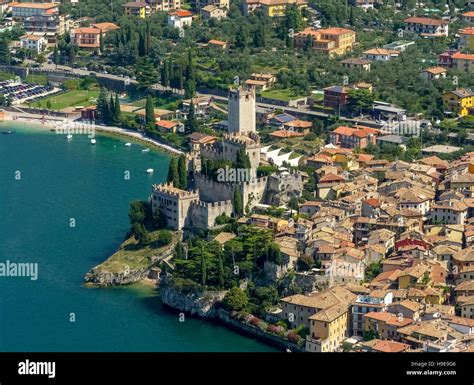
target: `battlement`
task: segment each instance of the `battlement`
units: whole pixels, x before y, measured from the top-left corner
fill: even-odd
[[[233,99],[237,100],[241,99],[248,100],[255,100],[255,90],[252,88],[245,88],[241,86],[237,88],[233,89],[229,89],[228,96],[229,99]]]
[[[160,193],[168,196],[173,198],[182,199],[194,199],[199,198],[199,190],[192,190],[188,191],[184,190],[174,187],[172,182],[161,184],[153,184],[152,189],[153,193]]]
[[[251,179],[253,180],[237,183],[247,187],[250,186],[254,187],[255,186],[262,186],[266,185],[268,180],[268,176],[264,176],[264,177],[257,178]]]
[[[199,207],[207,209],[212,208],[222,208],[230,206],[228,205],[232,206],[232,201],[230,200],[223,200],[225,201],[207,202],[202,201],[194,202],[191,204],[194,206]]]
[[[258,147],[260,144],[260,139],[257,133],[250,133],[247,135],[243,135],[236,133],[226,133],[223,137],[226,142],[232,143],[245,148],[249,148]]]

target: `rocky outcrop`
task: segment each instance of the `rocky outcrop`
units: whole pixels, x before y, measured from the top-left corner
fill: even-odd
[[[105,271],[98,269],[94,268],[86,274],[85,277],[86,282],[98,286],[106,286],[121,285],[125,285],[137,282],[143,279],[148,277],[150,269],[148,268],[142,268],[133,270],[118,272],[113,272]]]
[[[170,275],[161,276],[159,291],[163,303],[175,309],[205,318],[213,318],[217,317],[216,303],[221,302],[225,295],[226,291],[213,291],[203,290],[200,288],[185,288],[176,284]]]

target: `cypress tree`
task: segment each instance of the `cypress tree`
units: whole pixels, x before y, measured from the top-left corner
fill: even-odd
[[[115,94],[114,110],[113,113],[115,123],[119,123],[121,119],[121,108],[119,100],[118,94]]]
[[[115,107],[114,98],[111,92],[110,96],[108,108],[109,108],[109,122],[111,123],[115,123],[115,115],[114,117]]]
[[[170,162],[169,167],[167,179],[168,182],[172,182],[174,187],[179,188],[180,186],[179,174],[178,169],[178,162],[176,158],[177,157],[173,157]]]
[[[186,160],[184,156],[179,157],[178,165],[179,183],[179,188],[186,190],[187,188],[187,175],[186,164]]]
[[[102,32],[101,30],[100,36],[100,40],[99,38],[100,44],[100,53],[103,54],[104,50],[104,37]]]
[[[206,261],[204,255],[204,251],[202,248],[201,255],[201,282],[204,287],[206,285],[207,277],[207,270]]]
[[[225,282],[224,270],[222,254],[221,256],[219,253],[218,258],[218,274],[219,284],[220,288],[224,288]]]
[[[148,124],[152,124],[154,125],[156,121],[154,111],[154,106],[152,97],[149,94],[146,101],[145,113],[146,111],[145,119],[146,117],[146,123]]]
[[[191,99],[191,101],[187,117],[184,128],[185,128],[185,132],[189,134],[193,132],[198,131],[199,126],[195,115],[195,109],[193,101]]]
[[[234,189],[233,199],[234,213],[239,216],[243,214],[243,201],[241,192],[239,187],[236,186]]]
[[[107,94],[106,90],[102,86],[99,96],[97,100],[97,109],[99,117],[99,118],[103,123],[107,123],[109,120],[109,107],[107,99]]]

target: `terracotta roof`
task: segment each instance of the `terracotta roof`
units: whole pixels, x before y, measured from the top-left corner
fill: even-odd
[[[313,125],[311,124],[313,123],[305,121],[301,120],[296,120],[283,124],[286,126],[300,128],[309,128]]]
[[[57,3],[28,3],[24,2],[26,3],[12,3],[11,7],[20,8],[30,8],[43,9],[47,10],[49,9],[56,8],[60,5]]]
[[[474,35],[474,27],[466,27],[468,28],[461,29],[457,32],[460,34],[465,35]]]
[[[288,130],[277,130],[273,132],[268,135],[273,136],[279,138],[283,138],[300,137],[304,136],[304,134]]]
[[[380,352],[391,353],[399,353],[408,350],[410,347],[410,345],[394,341],[388,340],[378,340],[372,347],[372,349]]]
[[[422,72],[428,72],[434,75],[445,73],[448,71],[445,68],[441,67],[431,67],[426,69]]]
[[[441,26],[449,24],[447,21],[443,20],[429,18],[421,17],[411,17],[406,19],[404,22],[407,23],[414,23],[418,24],[427,25]]]
[[[157,126],[169,129],[176,127],[180,123],[173,121],[165,120],[161,120],[157,122],[156,123]]]
[[[208,41],[208,44],[217,45],[223,46],[227,44],[227,42],[225,41],[223,41],[212,39]]]
[[[175,10],[177,11],[167,13],[170,16],[177,16],[181,18],[184,17],[192,17],[193,15],[194,14],[190,11],[186,10]]]
[[[474,60],[474,54],[467,54],[459,52],[457,52],[450,56],[454,59],[469,60]]]
[[[332,174],[330,173],[321,178],[319,182],[322,183],[328,183],[338,181],[345,181],[344,177],[343,177],[339,175]]]
[[[397,57],[400,53],[399,51],[393,50],[389,50],[381,48],[374,48],[363,52],[364,54],[369,55],[397,55]]]
[[[81,28],[76,28],[72,30],[72,33],[75,34],[94,34],[99,35],[101,32],[101,30],[97,28],[91,27],[79,27]]]

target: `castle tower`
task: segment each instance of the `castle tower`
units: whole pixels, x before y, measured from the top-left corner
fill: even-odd
[[[228,97],[228,132],[244,135],[247,135],[251,133],[256,133],[256,103],[255,105],[256,98],[254,89],[244,89],[240,87],[238,88],[229,90]]]

